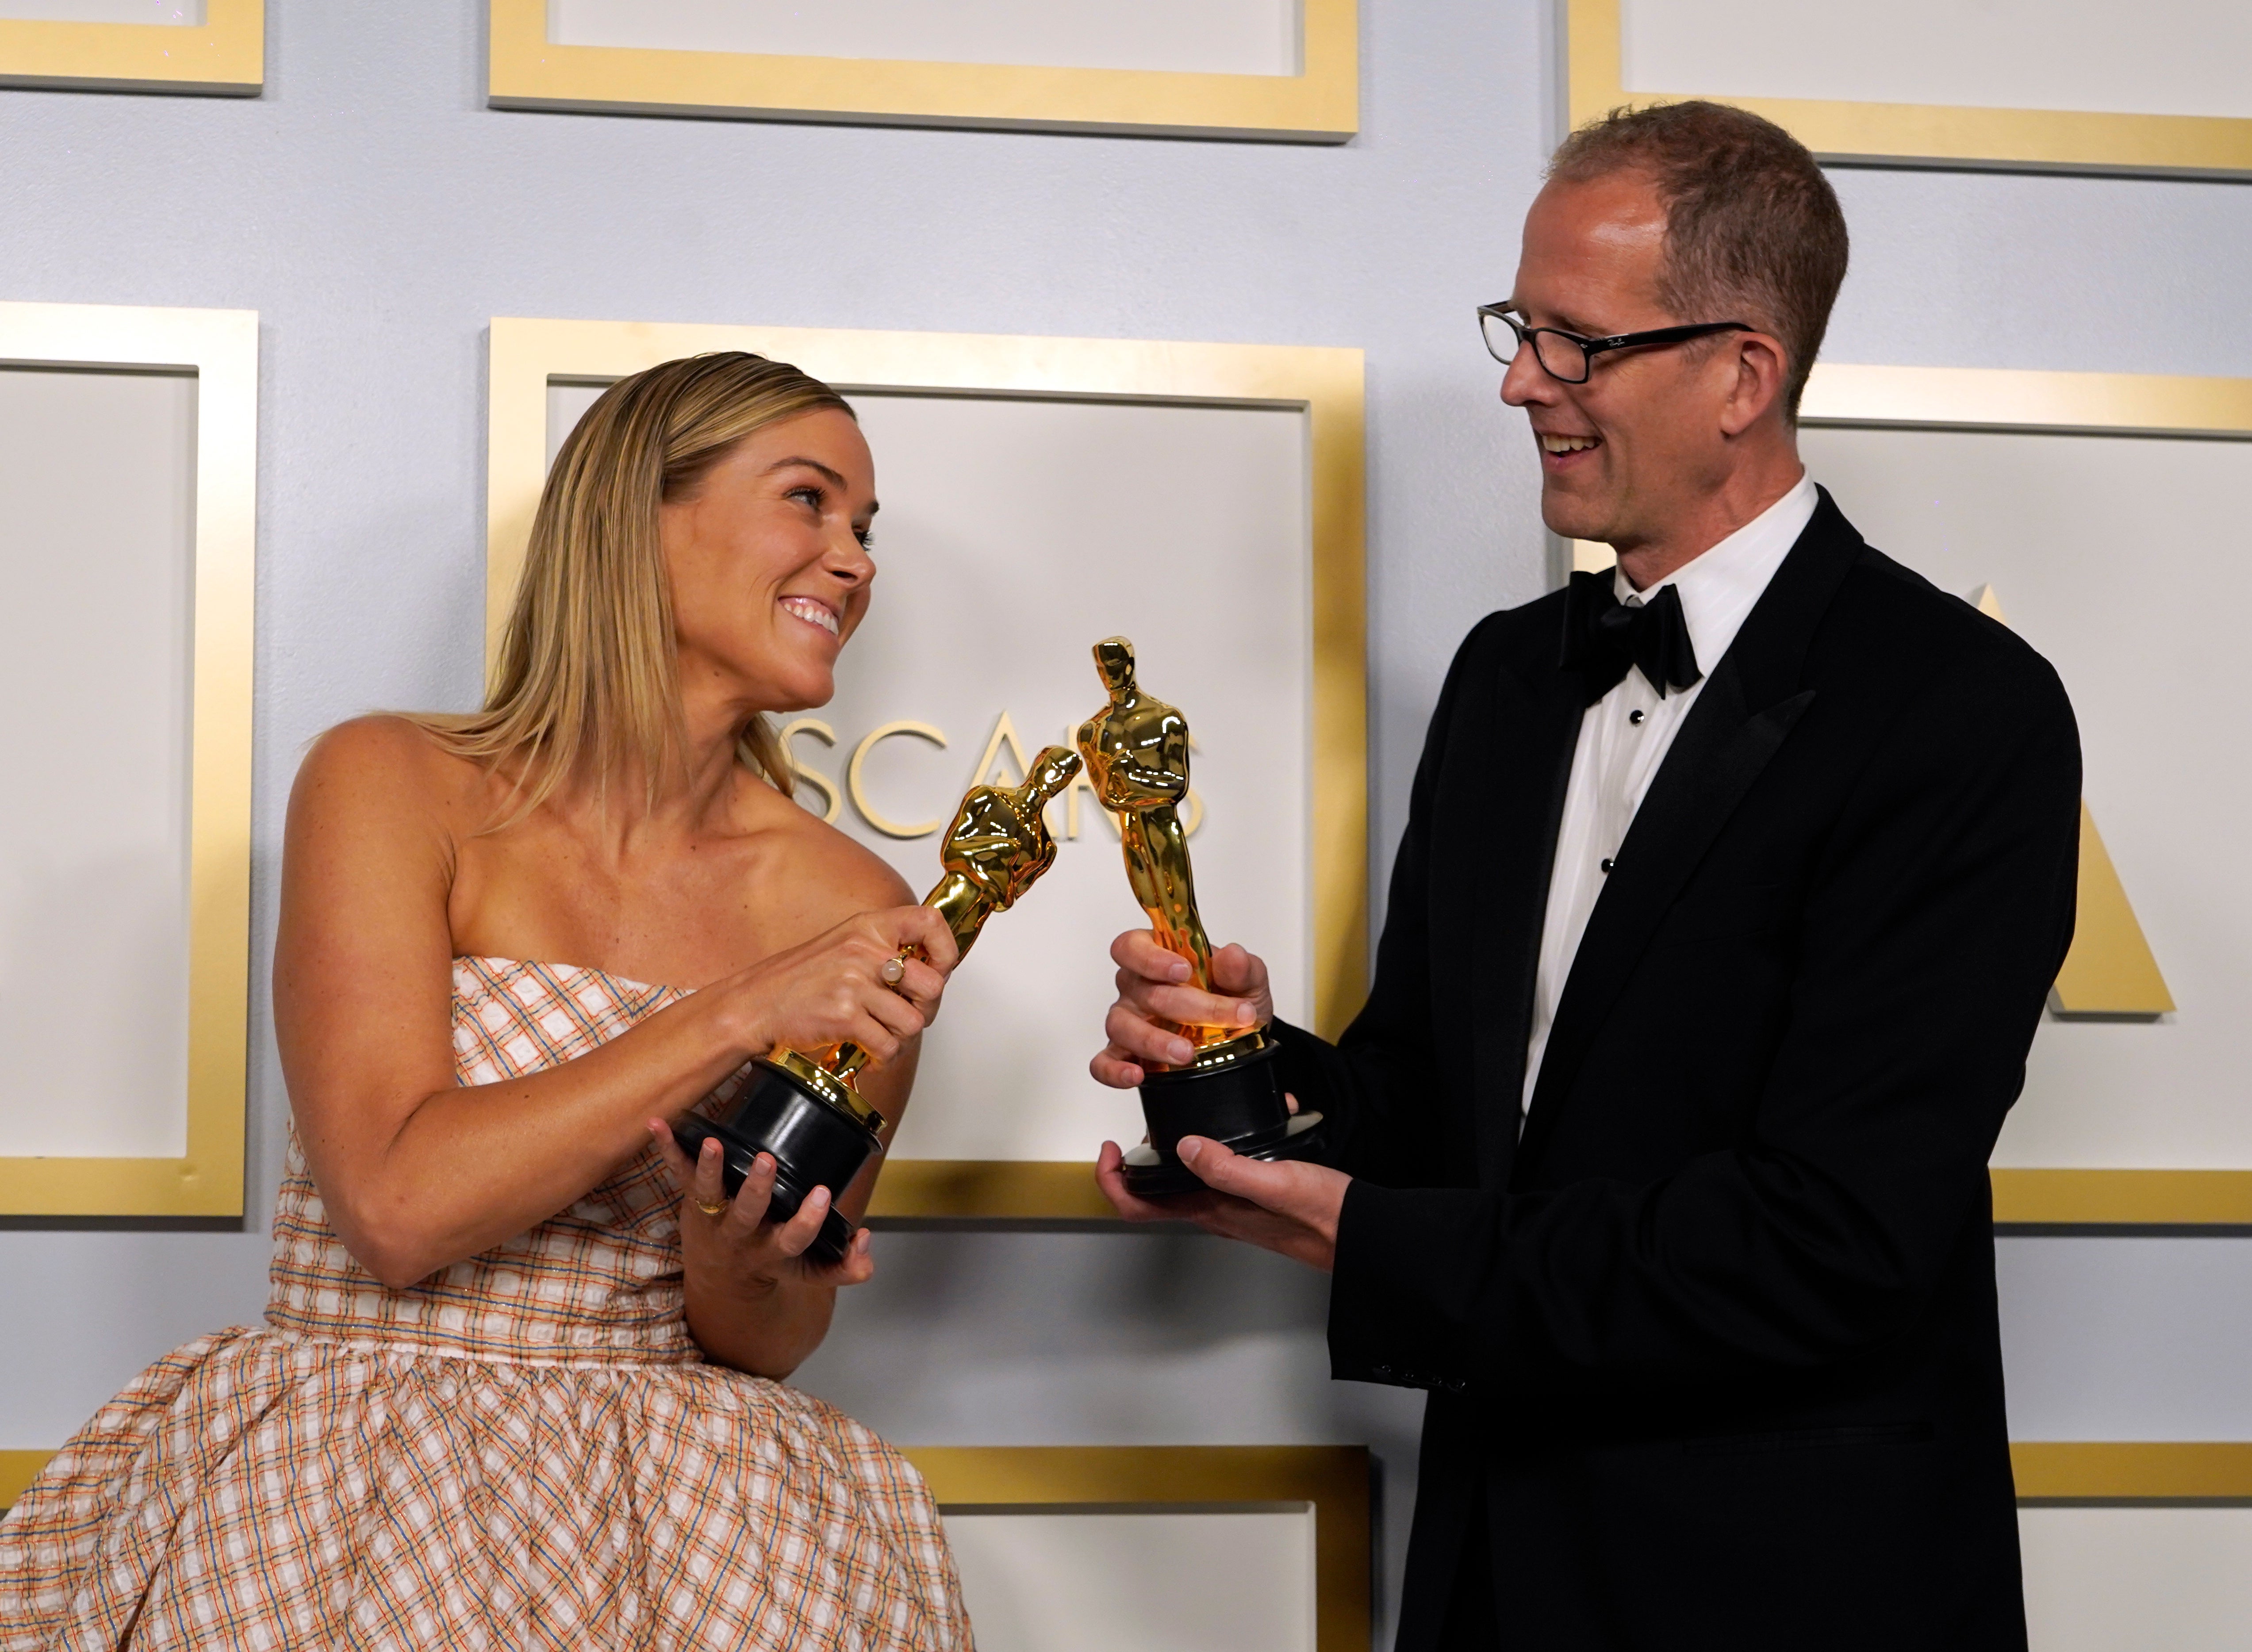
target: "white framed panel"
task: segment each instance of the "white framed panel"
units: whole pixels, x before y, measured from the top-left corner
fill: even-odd
[[[2252,1507],[2023,1507],[2019,1524],[2030,1645],[2039,1652],[2119,1652],[2120,1649],[2165,1649],[2167,1652],[2240,1652],[2252,1621]]]
[[[1195,738],[1192,840],[1202,909],[1214,936],[1257,945],[1275,964],[1283,1014],[1337,1031],[1365,991],[1366,861],[1364,644],[1360,622],[1359,355],[1351,351],[499,321],[495,325],[491,617],[504,607],[548,458],[603,385],[633,368],[706,348],[755,348],[822,375],[851,396],[874,451],[879,496],[875,602],[839,665],[838,698],[789,724],[804,802],[891,862],[918,892],[937,881],[936,836],[970,784],[1018,779],[1020,757],[1057,742],[1104,703],[1090,645],[1113,633],[1135,639],[1145,688],[1185,710]],[[922,1053],[915,1094],[874,1199],[875,1216],[1107,1216],[1087,1169],[1102,1139],[1139,1139],[1136,1099],[1095,1084],[1085,1067],[1112,990],[1109,937],[1144,920],[1130,898],[1114,828],[1081,785],[1050,811],[1062,853],[1037,890],[988,927]]]
[[[879,516],[873,602],[838,663],[837,698],[808,716],[835,738],[797,728],[792,755],[819,779],[803,795],[818,812],[838,799],[836,825],[889,862],[918,893],[937,881],[937,835],[970,785],[1022,781],[1018,757],[1060,743],[1105,701],[1088,650],[1113,633],[1134,638],[1144,690],[1184,709],[1195,740],[1192,843],[1201,908],[1216,945],[1254,937],[1273,969],[1278,1014],[1302,1024],[1312,1020],[1311,580],[1306,413],[1292,407],[858,392],[851,397],[876,461]],[[949,985],[942,1027],[924,1042],[913,1105],[891,1149],[901,1160],[1091,1162],[1102,1140],[1138,1141],[1143,1128],[1135,1095],[1099,1086],[1086,1070],[1114,984],[1109,937],[1146,922],[1127,886],[1116,830],[1083,785],[1048,810],[1062,852],[1035,891],[984,930],[972,960]],[[601,388],[551,386],[550,455]],[[879,735],[907,723],[930,734]]]
[[[1790,0],[1620,0],[1622,62],[1629,87],[1695,87],[1732,97],[1812,99],[1828,101],[2252,119],[2252,9],[2229,0],[1995,0],[1972,7],[1939,0],[1894,0],[1885,7],[1810,6]]]
[[[194,420],[197,385],[193,375],[0,367],[0,505],[12,600],[0,607],[0,701],[41,711],[13,720],[6,744],[10,785],[0,795],[0,1157],[180,1158],[186,1151],[189,965],[188,831],[191,723]]]
[[[489,101],[497,108],[613,110],[712,117],[969,127],[1331,142],[1352,137],[1358,122],[1358,0],[962,0],[940,7],[907,0],[837,0],[811,7],[781,0],[490,0]]]
[[[0,303],[0,517],[10,528],[0,548],[13,600],[0,607],[0,684],[22,711],[6,740],[12,785],[0,802],[0,1030],[10,1055],[0,1081],[0,1213],[87,1215],[233,1215],[240,1211],[246,1052],[256,316],[250,313]]]
[[[1143,0],[1124,6],[1113,0],[962,0],[941,8],[919,0],[839,0],[810,8],[789,0],[547,0],[547,39],[557,45],[1118,70],[1282,76],[1299,73],[1300,0]]]
[[[954,1510],[943,1520],[980,1652],[1315,1652],[1315,1514],[1310,1503],[1275,1508],[1213,1510],[1154,1505],[1146,1510]]]
[[[2046,1018],[2033,1042],[2026,1091],[2008,1118],[1994,1157],[1996,1214],[2002,1222],[2118,1225],[2252,1223],[2252,1110],[2243,1107],[2235,1037],[2252,985],[2252,958],[2240,939],[2252,924],[2252,881],[2235,845],[2252,785],[2233,758],[2230,616],[2252,587],[2241,503],[2252,482],[2252,381],[2123,375],[1818,364],[1809,384],[1800,440],[1810,469],[1870,542],[1950,591],[1987,601],[2059,668],[2080,720],[2088,817],[2097,823],[2128,927],[2139,930],[2174,1006],[2164,1013]],[[1574,544],[1575,566],[1609,566],[1609,547]],[[2095,886],[2085,839],[2081,884],[2084,915]],[[2084,920],[2074,954],[2099,933]]]
[[[1369,1453],[1359,1446],[903,1447],[939,1506],[961,1567],[965,1603],[983,1652],[1070,1648],[1087,1652],[1162,1648],[1186,1652],[1366,1652],[1371,1634]]]
[[[2242,1101],[2241,1007],[2252,1000],[2252,867],[2235,848],[2252,796],[2252,772],[2223,759],[2216,725],[2235,697],[2228,625],[2238,603],[2252,602],[2252,558],[2242,531],[2242,500],[2252,495],[2252,442],[2051,432],[1815,427],[1801,435],[1808,466],[1870,542],[1950,592],[1995,591],[2010,624],[2055,665],[2072,696],[2082,737],[2085,798],[2179,1009],[2153,1021],[2042,1020],[2029,1060],[2026,1092],[2007,1121],[1993,1163],[2006,1168],[2252,1170],[2252,1111]]]
[[[1888,7],[1793,5],[1787,0],[1560,0],[1566,14],[1569,120],[1576,127],[1618,106],[1706,97],[1747,107],[1783,125],[1825,160],[2151,173],[2228,174],[2252,169],[2252,15],[2234,0],[1994,0],[1971,8],[1914,0]]]

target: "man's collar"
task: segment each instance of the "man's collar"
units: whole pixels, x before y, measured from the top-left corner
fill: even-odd
[[[1646,590],[1637,593],[1622,569],[1614,573],[1614,592],[1623,603],[1634,597],[1646,603],[1665,585],[1676,586],[1696,661],[1708,673],[1728,649],[1750,611],[1815,513],[1819,492],[1810,475],[1803,475],[1797,484],[1758,516]]]

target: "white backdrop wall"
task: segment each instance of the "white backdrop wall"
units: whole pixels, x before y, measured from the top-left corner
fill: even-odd
[[[1554,127],[1553,21],[1543,0],[1363,0],[1363,135],[1341,149],[494,113],[483,108],[483,7],[469,0],[409,0],[377,10],[278,2],[270,8],[266,94],[245,101],[0,91],[0,298],[257,309],[262,326],[255,968],[270,955],[280,823],[302,744],[330,722],[376,705],[466,705],[477,691],[483,606],[483,326],[495,314],[1356,345],[1369,352],[1373,835],[1381,880],[1421,731],[1451,648],[1477,613],[1538,593],[1547,566],[1522,420],[1501,412],[1469,311],[1508,288],[1518,223]],[[953,1442],[1368,1441],[1382,1471],[1380,1612],[1391,1617],[1413,1473],[1414,1395],[1326,1382],[1320,1283],[1273,1260],[1176,1235],[896,1232],[881,1239],[879,1281],[852,1296],[803,1381],[903,1441]],[[2235,298],[2252,260],[2252,185],[1873,170],[1836,173],[1856,248],[1829,353],[1844,361],[2252,375],[2252,318]],[[2241,1329],[2252,1315],[2252,1240],[2221,1239],[2012,1239],[2001,1270],[2017,1432],[2024,1438],[2252,1438]],[[52,1446],[147,1360],[188,1336],[260,1311],[270,1204],[287,1119],[261,986],[253,1030],[250,1218],[235,1227],[18,1224],[0,1237],[0,1447]],[[2211,707],[2214,761],[2244,760],[2234,707]],[[2198,589],[2194,570],[2153,556],[2149,576]]]

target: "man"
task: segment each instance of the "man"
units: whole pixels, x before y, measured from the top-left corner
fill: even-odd
[[[1986,1164],[2072,927],[2080,763],[2072,712],[2053,670],[2018,639],[1866,545],[1797,458],[1794,413],[1846,262],[1843,215],[1811,156],[1778,128],[1739,110],[1688,103],[1610,117],[1567,141],[1527,218],[1515,288],[1485,323],[1542,453],[1544,519],[1558,534],[1612,544],[1618,571],[1483,621],[1462,646],[1438,702],[1414,788],[1369,1005],[1337,1045],[1277,1022],[1289,1088],[1334,1122],[1334,1167],[1255,1163],[1192,1141],[1181,1152],[1213,1190],[1164,1211],[1127,1195],[1108,1145],[1098,1172],[1113,1204],[1136,1219],[1176,1215],[1334,1271],[1329,1333],[1335,1376],[1429,1390],[1399,1648],[2021,1648],[2026,1643],[1999,1357]],[[1236,946],[1214,957],[1221,998],[1189,991],[1177,961],[1138,932],[1119,938],[1120,990],[1095,1075],[1122,1086],[1186,1051],[1159,1023],[1263,1022],[1271,1013],[1264,965]]]

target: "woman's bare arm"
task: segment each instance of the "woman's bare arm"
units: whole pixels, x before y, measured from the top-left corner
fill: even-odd
[[[450,1036],[452,946],[445,912],[455,851],[448,817],[467,801],[446,790],[476,784],[472,771],[438,753],[418,730],[393,719],[369,719],[331,732],[309,753],[292,793],[274,982],[277,1036],[300,1137],[330,1218],[353,1255],[386,1283],[401,1287],[523,1232],[564,1208],[644,1148],[650,1118],[676,1119],[746,1059],[781,1041],[810,1046],[850,1038],[887,1057],[921,1028],[956,954],[943,923],[919,906],[866,913],[699,992],[581,1058],[523,1079],[467,1087],[455,1084]],[[876,978],[883,961],[913,942],[937,966],[914,965],[898,994]]]

